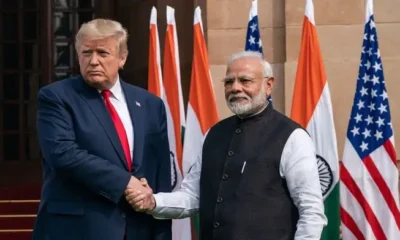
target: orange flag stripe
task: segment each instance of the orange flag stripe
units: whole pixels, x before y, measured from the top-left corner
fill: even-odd
[[[170,109],[173,121],[175,137],[176,144],[177,160],[178,158],[179,167],[182,173],[182,150],[181,129],[179,96],[178,77],[177,73],[181,70],[177,66],[176,61],[175,50],[174,29],[173,25],[169,24],[167,28],[167,32],[165,42],[164,57],[163,78],[165,89],[166,96]]]
[[[148,73],[148,91],[154,94],[159,97],[161,96],[161,90],[160,79],[157,61],[157,29],[157,25],[151,23],[150,27],[149,48],[149,52]]]
[[[326,84],[326,74],[324,69],[322,55],[319,46],[318,38],[315,26],[309,20],[305,15],[303,26],[302,40],[295,82],[291,113],[291,118],[298,123],[305,129],[311,119],[318,102],[322,94],[323,89]]]
[[[194,48],[191,79],[190,94],[189,101],[197,117],[201,127],[202,133],[205,134],[213,125],[219,121],[216,107],[216,103],[214,95],[209,69],[209,63],[208,59],[207,50],[200,23],[196,23],[194,26]]]

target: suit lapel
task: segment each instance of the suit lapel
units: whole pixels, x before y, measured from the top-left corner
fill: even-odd
[[[134,138],[133,164],[132,168],[134,173],[135,173],[139,170],[142,163],[143,150],[144,140],[144,112],[142,108],[144,108],[142,99],[133,88],[129,87],[124,81],[121,81],[121,86],[124,92],[128,107],[133,126]]]
[[[128,169],[127,162],[125,161],[125,157],[121,143],[116,130],[114,124],[101,96],[100,95],[97,90],[87,85],[81,77],[82,85],[82,90],[80,95],[87,104],[102,126],[120,159],[123,163],[126,169]]]

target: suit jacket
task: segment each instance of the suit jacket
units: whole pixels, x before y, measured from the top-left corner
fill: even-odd
[[[120,81],[126,99],[134,130],[133,171],[129,173],[122,146],[109,113],[98,90],[91,87],[79,76],[57,82],[40,89],[38,97],[37,130],[43,157],[43,184],[40,204],[33,234],[33,240],[122,240],[126,232],[126,240],[171,240],[171,220],[157,220],[148,214],[135,212],[125,200],[124,191],[132,175],[138,178],[145,177],[154,192],[171,192],[171,172],[165,108],[162,101],[145,90]]]

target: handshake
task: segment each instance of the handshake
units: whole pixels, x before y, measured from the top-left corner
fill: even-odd
[[[150,211],[154,209],[156,205],[155,199],[154,198],[152,189],[148,186],[147,180],[145,178],[141,178],[140,180],[132,176],[125,191],[125,197],[127,201],[135,210],[135,211],[142,212]]]

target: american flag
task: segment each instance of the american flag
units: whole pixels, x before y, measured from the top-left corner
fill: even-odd
[[[260,34],[258,18],[258,13],[257,0],[253,0],[251,8],[249,14],[249,18],[247,32],[246,36],[245,49],[247,51],[254,51],[259,52],[263,55],[262,42]],[[272,101],[272,97],[270,95],[267,99],[271,102]]]
[[[343,225],[343,239],[400,239],[400,218],[398,188],[398,172],[389,104],[378,41],[376,26],[374,19],[372,0],[367,0],[366,16],[360,64],[356,90],[347,132],[342,165],[340,170],[341,186],[341,217]]]

